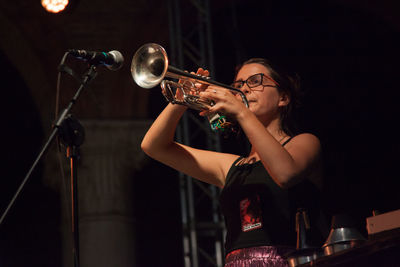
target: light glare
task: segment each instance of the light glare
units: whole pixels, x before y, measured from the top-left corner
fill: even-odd
[[[70,2],[67,0],[41,0],[41,3],[44,8],[49,12],[53,13],[57,13],[64,10],[68,4]]]

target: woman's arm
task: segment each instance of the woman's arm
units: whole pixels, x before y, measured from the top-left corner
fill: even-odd
[[[175,130],[181,117],[188,107],[177,105],[169,104],[162,112],[154,122],[146,134],[142,142],[141,146],[144,152],[151,157],[175,169],[200,180],[223,188],[225,181],[225,177],[232,163],[238,157],[231,154],[227,154],[204,150],[197,149],[178,143],[174,141]]]
[[[281,187],[286,188],[297,183],[304,178],[304,174],[312,171],[320,156],[320,143],[317,137],[311,134],[305,133],[296,136],[284,147],[272,136],[251,111],[245,110],[239,115],[237,119],[250,142],[259,156],[262,163],[276,183]]]
[[[207,97],[216,100],[217,104],[208,110],[200,112],[201,116],[216,112],[220,112],[233,117],[237,120],[250,142],[253,148],[257,153],[262,163],[273,179],[278,185],[284,188],[289,187],[304,178],[304,174],[313,170],[315,164],[318,160],[320,153],[320,144],[318,138],[310,134],[303,134],[296,136],[284,147],[274,138],[254,114],[241,102],[228,91],[211,85],[206,91],[201,93],[202,97]]]

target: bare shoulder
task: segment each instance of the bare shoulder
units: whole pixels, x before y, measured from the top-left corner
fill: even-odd
[[[320,158],[321,150],[321,146],[320,141],[318,137],[310,133],[303,133],[298,135],[297,135],[290,140],[285,146],[286,149],[297,162],[304,163],[304,166],[310,165],[311,163],[316,161]]]
[[[318,137],[310,133],[302,133],[300,134],[295,136],[289,141],[285,147],[289,148],[298,147],[302,147],[311,149],[315,149],[319,150],[321,145]]]
[[[287,150],[292,156],[296,162],[303,166],[303,178],[306,177],[320,188],[321,188],[322,184],[322,167],[321,150],[321,146],[320,141],[318,137],[310,133],[302,133],[292,138],[292,140],[285,146]]]
[[[302,133],[297,135],[292,138],[293,141],[296,140],[308,141],[315,142],[319,142],[319,138],[313,134],[311,133]]]

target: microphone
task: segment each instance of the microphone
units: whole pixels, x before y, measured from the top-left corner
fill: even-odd
[[[85,60],[86,61],[91,64],[96,65],[104,65],[109,69],[114,71],[117,70],[122,67],[124,59],[122,55],[119,51],[115,50],[108,52],[101,52],[81,50],[77,50],[71,49],[70,51],[69,49],[69,54],[79,59]]]

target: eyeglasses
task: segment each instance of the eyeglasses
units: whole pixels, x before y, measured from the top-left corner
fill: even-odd
[[[257,73],[259,74],[255,74],[249,77],[245,80],[240,80],[233,82],[231,86],[237,89],[241,89],[246,83],[249,88],[254,88],[261,85],[264,87],[268,86],[272,87],[279,86],[279,85],[275,80],[268,76],[263,73]],[[263,83],[264,77],[274,83],[274,85],[264,85]]]

